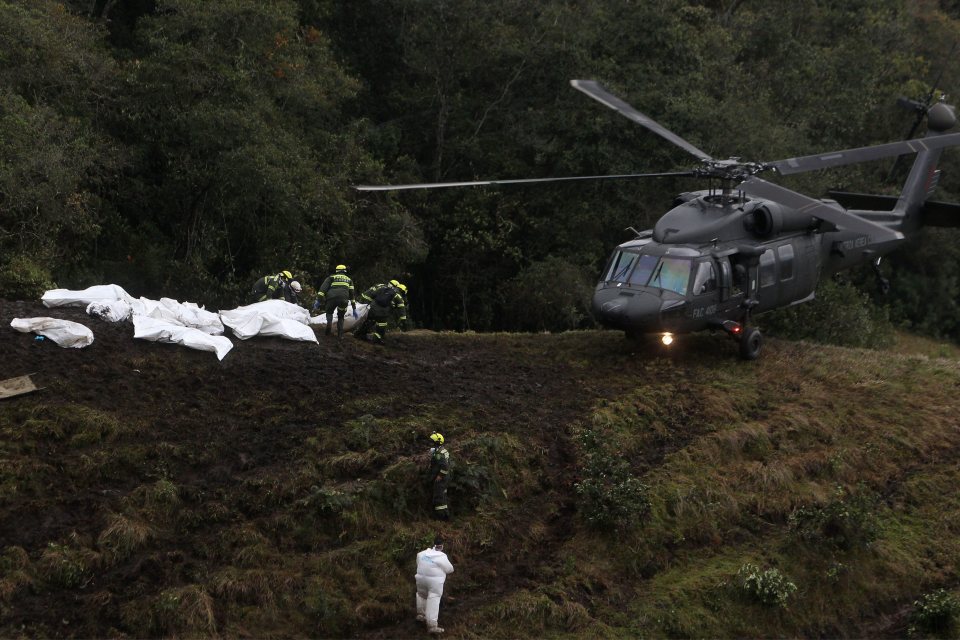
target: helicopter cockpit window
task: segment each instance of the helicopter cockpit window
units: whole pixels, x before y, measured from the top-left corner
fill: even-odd
[[[663,257],[654,271],[649,281],[648,286],[657,287],[677,293],[685,296],[692,268],[692,261],[688,259],[673,258]]]
[[[606,281],[625,282],[626,278],[639,255],[633,252],[622,251],[617,253],[611,262],[611,265],[605,279]]]
[[[699,295],[716,290],[717,286],[717,279],[715,270],[712,262],[708,261],[699,263],[694,281],[693,290],[693,295]]]
[[[629,278],[629,284],[642,286],[647,284],[659,260],[659,256],[647,255],[641,255],[636,267],[631,274]]]

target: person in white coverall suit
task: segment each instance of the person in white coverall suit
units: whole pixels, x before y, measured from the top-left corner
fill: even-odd
[[[432,634],[443,633],[444,629],[438,626],[439,607],[446,575],[452,573],[454,569],[447,556],[443,551],[443,541],[439,538],[435,538],[434,546],[417,553],[416,594],[417,620],[426,622],[428,632]]]

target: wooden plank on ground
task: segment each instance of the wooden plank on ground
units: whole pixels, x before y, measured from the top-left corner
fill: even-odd
[[[18,396],[38,390],[34,384],[29,375],[25,375],[4,380],[0,380],[0,399]]]

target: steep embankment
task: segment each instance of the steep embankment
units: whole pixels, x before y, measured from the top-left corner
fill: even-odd
[[[950,360],[771,341],[760,362],[738,362],[733,344],[717,335],[686,338],[666,357],[651,345],[632,345],[613,332],[530,335],[391,334],[388,348],[321,338],[320,346],[266,339],[239,343],[221,364],[212,354],[133,340],[130,325],[107,325],[71,310],[48,310],[36,304],[0,303],[0,378],[33,372],[42,392],[0,403],[0,636],[127,636],[194,635],[312,637],[412,637],[423,633],[413,619],[413,558],[439,528],[458,571],[450,578],[440,620],[453,637],[620,636],[903,635],[913,600],[939,586],[956,589],[960,526],[959,457],[960,365]],[[418,476],[433,428],[448,436],[454,461],[453,522],[438,526],[428,518],[428,498]],[[88,350],[64,350],[8,329],[13,316],[53,315],[86,322],[97,340]],[[756,566],[766,588],[746,575]]]

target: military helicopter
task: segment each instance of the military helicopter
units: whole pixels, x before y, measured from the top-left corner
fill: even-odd
[[[941,101],[931,106],[910,102],[928,121],[924,138],[766,162],[746,162],[737,157],[717,160],[632,107],[591,80],[571,80],[571,86],[676,145],[699,160],[699,166],[687,171],[638,174],[366,186],[356,186],[359,191],[376,191],[588,180],[683,176],[719,180],[720,187],[680,194],[652,229],[635,233],[635,238],[616,247],[593,293],[592,312],[602,325],[624,331],[629,338],[654,333],[668,347],[678,335],[707,329],[722,330],[739,342],[740,357],[755,360],[762,350],[763,336],[752,320],[757,313],[813,300],[819,278],[862,263],[871,262],[883,287],[888,286],[879,271],[880,258],[905,242],[906,237],[923,225],[960,226],[960,205],[927,201],[939,182],[938,160],[944,148],[960,144],[960,133],[947,133],[956,123],[954,108]],[[787,175],[913,153],[917,155],[899,197],[833,192],[830,199],[816,199],[756,177],[766,171]]]

